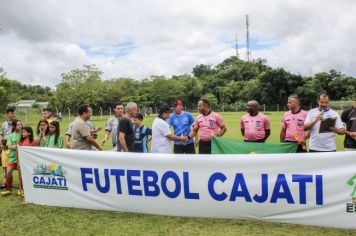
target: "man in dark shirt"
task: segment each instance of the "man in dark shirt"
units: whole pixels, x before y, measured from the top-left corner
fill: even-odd
[[[119,121],[118,132],[118,138],[122,152],[134,152],[134,145],[135,139],[134,126],[131,120],[136,115],[137,111],[137,104],[133,102],[130,102],[126,105],[125,110],[125,116]]]
[[[341,119],[346,125],[346,130],[345,134],[344,145],[345,151],[356,151],[356,97],[355,99],[355,104],[351,107],[343,111],[342,116],[341,114]]]

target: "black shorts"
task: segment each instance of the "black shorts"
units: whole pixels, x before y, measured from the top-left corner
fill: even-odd
[[[211,154],[211,141],[204,141],[200,140],[199,143],[199,154]]]
[[[180,145],[174,144],[174,153],[177,154],[195,154],[195,150],[194,143],[190,143],[192,144]]]

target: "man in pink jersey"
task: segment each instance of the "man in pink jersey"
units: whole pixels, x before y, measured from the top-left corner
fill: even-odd
[[[306,138],[304,128],[304,124],[307,114],[307,112],[301,109],[300,105],[300,101],[297,95],[290,95],[288,98],[288,105],[289,111],[284,113],[282,121],[282,128],[280,134],[280,142],[293,142],[298,143],[298,147],[297,152],[306,152],[306,148],[305,143]]]
[[[268,117],[258,111],[258,102],[253,100],[248,102],[246,108],[246,110],[248,114],[246,114],[242,117],[240,122],[241,132],[245,142],[265,142],[265,140],[269,137],[270,133],[270,123]]]
[[[200,128],[199,152],[199,154],[211,154],[211,140],[214,135],[219,137],[223,136],[226,131],[226,128],[224,124],[223,120],[220,115],[212,111],[209,101],[205,99],[201,99],[198,103],[198,109],[200,114],[197,116],[194,127],[188,137],[191,139],[196,135]]]

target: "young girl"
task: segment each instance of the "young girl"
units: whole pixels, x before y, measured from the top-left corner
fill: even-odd
[[[45,119],[41,119],[38,124],[36,131],[37,136],[37,140],[39,144],[40,147],[44,147],[46,146],[47,138],[48,134],[49,136],[49,124],[47,120]]]
[[[16,119],[12,121],[12,128],[13,126],[12,132],[8,137],[6,145],[9,150],[10,150],[9,157],[7,165],[6,182],[6,190],[0,193],[4,196],[11,194],[12,192],[12,183],[13,179],[12,174],[13,170],[17,167],[17,145],[21,139],[22,123],[22,122]]]
[[[22,128],[21,136],[22,135],[21,139],[19,143],[19,146],[38,146],[38,142],[35,140],[34,139],[33,131],[31,127],[30,126],[26,126]],[[19,186],[18,195],[23,197],[24,195],[22,181],[20,166],[19,160],[18,159],[18,163],[17,170],[18,168]]]
[[[57,121],[52,121],[49,125],[49,134],[46,139],[47,139],[46,142],[45,147],[56,148],[63,148],[64,146],[64,139],[62,135],[60,135],[60,129],[59,122]]]

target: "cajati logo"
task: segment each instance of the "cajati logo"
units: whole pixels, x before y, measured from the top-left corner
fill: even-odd
[[[52,189],[59,190],[68,190],[67,183],[67,181],[65,177],[66,173],[66,171],[63,166],[55,164],[51,163],[53,164],[47,165],[42,164],[37,166],[36,167],[33,172],[33,176],[32,178],[33,182],[33,186],[36,188]]]
[[[350,195],[351,197],[351,203],[347,203],[346,207],[346,211],[349,213],[356,213],[356,173],[354,176],[350,178],[347,182],[348,185],[352,187],[352,191]]]

